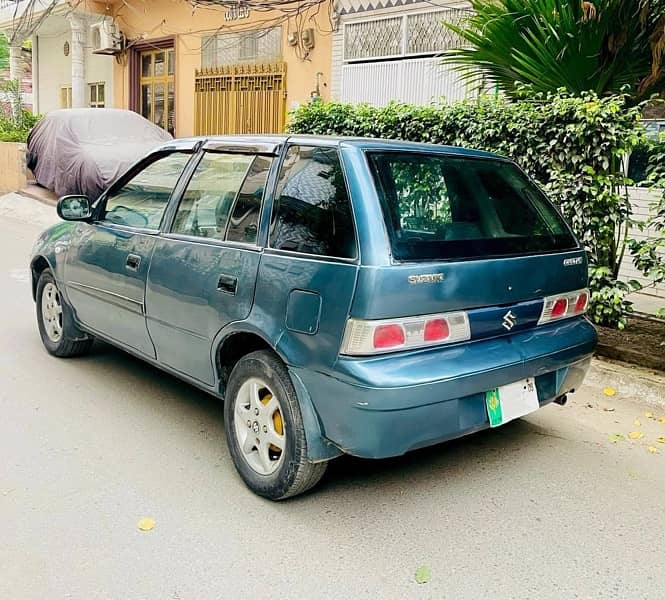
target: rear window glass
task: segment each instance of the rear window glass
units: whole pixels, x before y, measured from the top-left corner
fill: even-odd
[[[538,188],[512,163],[491,159],[465,158],[413,152],[371,152],[368,156],[392,241],[394,258],[401,260],[456,259],[557,251],[575,248],[577,244],[570,230],[557,211]]]

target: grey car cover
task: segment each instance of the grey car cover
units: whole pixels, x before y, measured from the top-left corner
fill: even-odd
[[[28,138],[27,163],[39,184],[53,191],[60,196],[70,194],[84,194],[94,201],[104,189],[135,162],[155,147],[171,139],[170,134],[133,111],[116,109],[82,108],[56,110],[48,113],[32,130]]]

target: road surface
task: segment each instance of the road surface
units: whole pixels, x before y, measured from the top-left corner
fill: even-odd
[[[222,408],[218,401],[105,344],[97,344],[90,357],[60,361],[45,354],[38,337],[26,266],[29,250],[43,223],[53,220],[52,209],[23,198],[19,208],[0,198],[0,311],[3,316],[0,347],[0,599],[165,599],[192,600],[258,598],[395,598],[538,598],[665,598],[665,445],[654,441],[665,434],[665,425],[644,415],[665,416],[665,408],[634,402],[618,384],[614,398],[604,395],[601,387],[613,385],[611,371],[573,396],[565,408],[554,405],[503,427],[392,460],[368,461],[346,458],[333,462],[322,484],[308,495],[276,504],[251,495],[234,471],[223,436]],[[156,521],[152,531],[140,531],[136,524],[146,516]],[[430,572],[427,583],[417,584],[414,573],[421,567]],[[628,439],[630,431],[642,431],[643,439]]]

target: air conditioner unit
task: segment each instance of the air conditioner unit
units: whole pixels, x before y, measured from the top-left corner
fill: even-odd
[[[90,26],[90,30],[92,51],[94,54],[109,55],[119,54],[123,48],[123,36],[111,19],[105,19]]]

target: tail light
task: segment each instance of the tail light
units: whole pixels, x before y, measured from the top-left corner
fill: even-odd
[[[463,341],[470,339],[470,328],[468,316],[465,312],[453,312],[449,313],[385,320],[364,320],[352,318],[348,320],[342,344],[341,353],[347,355],[369,355],[402,350],[427,347]]]
[[[587,309],[589,301],[589,289],[585,289],[559,295],[551,296],[544,298],[544,304],[538,324],[540,324],[580,315],[585,313]]]

